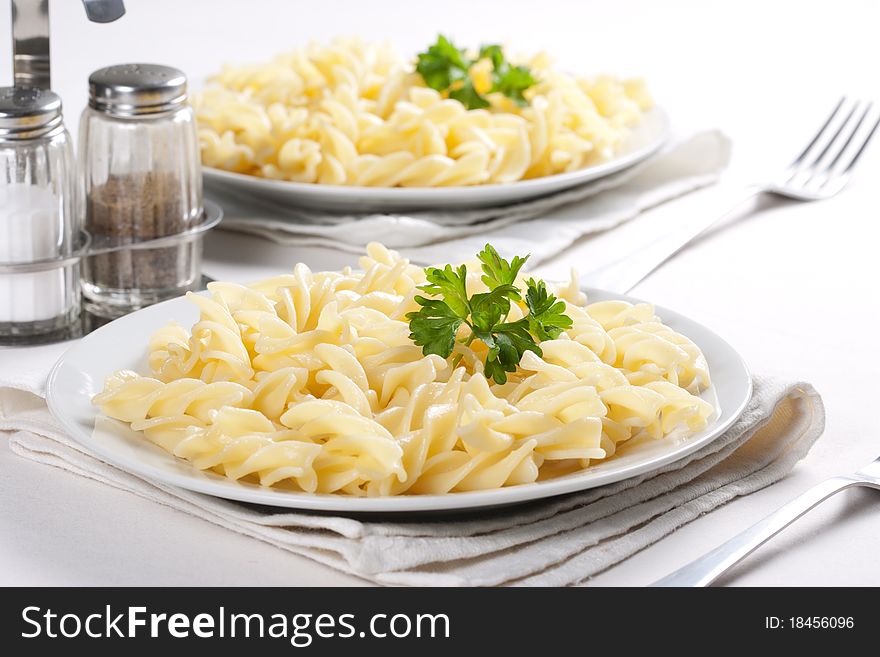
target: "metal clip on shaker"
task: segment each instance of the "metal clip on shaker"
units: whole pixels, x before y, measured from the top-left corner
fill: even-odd
[[[49,0],[12,0],[13,66],[15,87],[49,89],[51,85],[50,65],[49,18]],[[125,13],[124,0],[82,0],[89,21],[100,23],[107,23],[115,21]]]

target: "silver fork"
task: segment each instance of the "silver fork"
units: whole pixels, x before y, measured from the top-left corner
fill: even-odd
[[[818,484],[751,527],[702,557],[656,582],[651,586],[674,587],[692,587],[708,585],[767,541],[809,511],[840,491],[859,486],[880,489],[880,456],[868,465],[853,474],[831,478]]]
[[[714,226],[737,215],[757,197],[766,194],[804,202],[830,198],[842,190],[850,179],[853,170],[880,124],[880,112],[873,112],[873,103],[858,100],[851,102],[844,97],[839,101],[831,114],[803,151],[779,174],[768,181],[749,188],[743,198],[728,212],[666,236],[606,266],[585,275],[584,282],[587,286],[623,293],[627,292],[661,265]]]

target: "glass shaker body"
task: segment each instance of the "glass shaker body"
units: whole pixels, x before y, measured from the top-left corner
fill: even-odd
[[[80,125],[81,185],[81,212],[92,239],[92,255],[86,259],[83,274],[83,292],[90,304],[111,312],[136,308],[180,295],[198,286],[201,268],[202,239],[163,240],[162,246],[150,246],[153,240],[184,234],[202,221],[202,184],[197,133],[193,111],[185,101],[185,77],[174,69],[144,65],[132,65],[99,70],[90,79],[91,103],[83,112]],[[139,85],[154,85],[157,68],[164,82],[175,84],[168,97],[156,104],[156,94],[143,93],[143,97],[123,97],[121,107],[113,102]],[[107,84],[96,93],[94,80],[96,76]],[[113,85],[121,76],[123,92],[115,92]],[[153,105],[137,106],[139,100]]]
[[[45,90],[2,88],[0,92],[0,248],[0,340],[26,340],[32,336],[41,336],[67,330],[74,326],[80,313],[79,266],[78,251],[83,247],[76,209],[76,172],[71,138],[61,121],[61,102],[53,92]],[[18,116],[14,123],[10,118],[10,106],[30,107],[31,116]]]

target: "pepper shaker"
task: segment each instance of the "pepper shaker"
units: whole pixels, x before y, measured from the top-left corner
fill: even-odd
[[[192,234],[203,218],[202,181],[197,131],[193,112],[187,101],[187,82],[183,73],[171,67],[149,64],[127,64],[107,67],[94,72],[89,79],[89,101],[80,122],[81,198],[85,226],[92,237],[92,254],[84,261],[83,290],[89,309],[100,314],[117,314],[179,295],[198,286],[200,280],[202,236]]]
[[[86,244],[76,219],[74,158],[70,137],[62,122],[61,99],[49,90],[0,87],[0,225],[0,342],[27,342],[32,338],[65,331],[74,324],[80,313],[79,275],[79,256]]]

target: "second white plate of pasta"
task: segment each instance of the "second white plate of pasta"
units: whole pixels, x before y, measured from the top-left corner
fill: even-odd
[[[598,290],[579,291],[574,284],[554,285],[510,274],[526,292],[503,303],[507,327],[525,326],[532,317],[544,325],[537,340],[505,372],[480,363],[479,342],[457,340],[454,355],[422,355],[418,333],[437,318],[436,305],[418,294],[438,294],[425,281],[425,272],[378,245],[371,245],[358,270],[315,272],[300,264],[293,272],[248,286],[213,283],[210,292],[160,303],[114,321],[82,339],[63,356],[50,376],[47,397],[50,409],[75,440],[100,459],[149,480],[231,500],[282,507],[341,513],[410,513],[456,511],[507,505],[579,491],[642,475],[684,458],[719,437],[742,413],[751,396],[751,377],[737,352],[714,332],[673,311]],[[460,268],[461,280],[475,294],[493,278]],[[428,279],[457,274],[451,269],[427,271]],[[491,296],[473,296],[474,307]]]
[[[207,189],[224,194],[233,193],[291,207],[304,207],[333,212],[390,212],[428,210],[448,210],[487,207],[530,200],[590,183],[630,168],[654,155],[667,141],[669,134],[669,122],[666,114],[658,107],[645,112],[643,120],[626,138],[615,155],[605,161],[575,171],[508,183],[445,187],[371,187],[332,185],[274,180],[207,167],[203,170]]]
[[[224,66],[194,98],[207,188],[250,195],[287,205],[354,213],[475,208],[519,202],[583,185],[635,165],[657,151],[668,137],[668,121],[662,110],[654,105],[644,81],[605,74],[575,75],[555,67],[546,52],[522,57],[497,44],[461,49],[440,34],[435,43],[413,58],[402,57],[389,45],[347,38],[300,47],[264,63]]]

